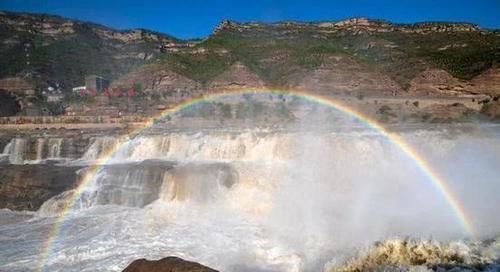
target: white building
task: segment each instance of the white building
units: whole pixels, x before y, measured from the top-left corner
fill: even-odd
[[[80,86],[72,88],[72,91],[76,93],[82,91],[86,91],[86,86]]]

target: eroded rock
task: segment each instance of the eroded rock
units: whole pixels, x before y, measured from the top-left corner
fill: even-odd
[[[27,210],[34,211],[38,210],[45,201],[58,194],[75,187],[78,181],[77,175],[77,171],[80,167],[71,166],[73,167],[44,164],[20,165],[2,164],[0,167],[0,208],[7,208],[13,210]]]
[[[198,263],[194,262],[187,261],[177,257],[167,257],[162,259],[152,261],[144,259],[135,260],[128,266],[122,272],[211,272],[218,271],[202,265]]]

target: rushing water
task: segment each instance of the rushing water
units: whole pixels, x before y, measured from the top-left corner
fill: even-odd
[[[9,143],[5,146],[2,154],[0,154],[1,156],[6,157],[11,164],[39,163],[47,159],[61,159],[61,154],[63,142],[64,138],[37,138],[33,144],[30,144],[27,138],[12,138]],[[34,153],[34,157],[30,157],[30,153]],[[29,150],[33,148],[33,152]]]
[[[194,260],[223,271],[321,271],[328,265],[341,263],[375,241],[396,237],[409,237],[447,241],[471,238],[448,201],[429,179],[394,143],[370,130],[305,132],[278,132],[251,130],[236,132],[217,130],[197,133],[181,132],[138,136],[126,142],[92,177],[73,206],[49,251],[44,245],[53,233],[56,215],[69,198],[68,192],[49,200],[35,213],[0,211],[0,271],[37,271],[42,266],[47,271],[119,271],[136,258],[154,259],[174,255]],[[496,238],[500,231],[500,217],[498,213],[498,196],[500,192],[500,127],[472,124],[466,128],[450,126],[439,129],[402,129],[399,133],[427,159],[446,181],[460,203],[468,213],[474,229],[473,239]],[[118,143],[112,137],[99,137],[92,140],[85,154],[70,164],[91,164],[108,148]],[[15,139],[5,149],[12,163],[20,163],[15,151],[22,149],[23,141]],[[57,139],[39,142],[50,156],[58,156],[60,143]],[[498,260],[500,253],[500,242],[489,249],[490,258]]]

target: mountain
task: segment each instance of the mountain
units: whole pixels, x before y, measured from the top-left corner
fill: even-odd
[[[170,97],[173,91],[188,93],[227,86],[260,86],[301,88],[321,92],[355,93],[363,92],[376,95],[450,95],[473,93],[500,94],[500,31],[483,29],[475,25],[466,23],[430,22],[411,24],[396,24],[385,21],[362,18],[355,18],[334,22],[283,22],[271,23],[223,21],[208,38],[197,41],[183,41],[167,35],[142,29],[128,30],[116,30],[96,24],[47,15],[0,12],[0,78],[19,76],[27,78],[36,86],[42,86],[48,82],[63,82],[67,88],[82,85],[85,75],[98,74],[115,81],[114,86],[130,87],[138,84],[153,92],[168,93],[163,97]]]
[[[189,54],[185,52],[163,55],[161,59],[165,69],[170,69],[201,82],[206,82],[223,72],[236,62],[240,62],[255,73],[269,85],[282,86],[307,84],[299,80],[309,80],[332,88],[332,82],[328,83],[328,77],[338,78],[343,86],[347,88],[352,85],[387,86],[389,90],[394,88],[394,82],[401,93],[411,90],[415,77],[429,70],[448,75],[458,81],[467,81],[472,79],[500,63],[500,32],[482,29],[474,25],[463,23],[421,23],[409,25],[359,18],[337,22],[320,22],[316,23],[284,22],[270,24],[258,23],[240,23],[225,21],[219,25],[212,35],[192,48]],[[307,75],[311,79],[303,79]]]
[[[0,78],[11,76],[20,76],[28,78],[35,86],[41,86],[56,82],[65,85],[67,89],[84,84],[84,76],[94,74],[101,75],[109,79],[114,79],[159,56],[164,47],[182,46],[185,42],[164,34],[142,29],[124,30],[117,30],[93,23],[79,21],[51,15],[4,12],[0,12]]]

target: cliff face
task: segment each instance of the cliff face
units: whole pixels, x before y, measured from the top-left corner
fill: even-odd
[[[287,80],[289,87],[324,93],[351,94],[358,95],[362,94],[375,95],[394,95],[399,93],[403,90],[396,82],[386,75],[370,69],[365,65],[347,56],[340,55],[331,57],[320,66],[312,70],[300,70],[289,76]]]
[[[56,195],[72,188],[77,184],[78,179],[76,173],[78,167],[61,166],[40,164],[28,165],[0,165],[0,208],[7,208],[13,210],[26,210],[35,211],[47,200]]]
[[[26,131],[8,132],[4,131],[0,132],[0,208],[8,208],[12,210],[25,210],[36,211],[45,201],[58,194],[75,187],[79,180],[78,171],[85,166],[79,166],[59,164],[60,160],[74,160],[82,157],[92,143],[102,132],[89,130],[85,131],[79,130],[39,131],[27,130]],[[105,131],[110,136],[111,131]]]
[[[73,87],[83,85],[85,75],[98,74],[110,79],[114,79],[160,55],[162,47],[181,45],[185,43],[170,36],[163,34],[141,29],[122,31],[91,23],[72,20],[56,16],[0,12],[0,53],[2,57],[0,61],[0,78],[12,76],[25,76],[37,86],[44,86],[48,81],[57,82],[65,86],[65,90],[69,90]]]
[[[263,29],[271,27],[280,28],[311,29],[325,32],[348,31],[359,34],[363,32],[398,32],[407,33],[426,34],[438,32],[479,32],[483,31],[477,25],[466,23],[427,22],[412,24],[395,24],[382,20],[373,20],[361,17],[359,18],[354,18],[338,21],[327,21],[316,23],[307,23],[291,21],[282,22],[271,24],[266,24],[257,22],[247,23],[240,23],[228,20],[223,21],[215,28],[214,34],[228,30],[241,32],[258,29]]]
[[[484,93],[496,96],[500,95],[500,68],[492,68],[481,74],[471,80],[471,84],[473,85],[472,90],[477,93]]]
[[[494,80],[492,86],[487,82],[495,76],[481,76],[500,63],[500,37],[497,32],[484,30],[474,25],[465,23],[445,23],[435,22],[412,24],[395,24],[385,21],[354,18],[337,22],[304,23],[300,22],[260,23],[256,22],[240,23],[229,21],[222,22],[208,38],[191,48],[161,56],[157,68],[173,71],[206,85],[209,89],[253,86],[290,87],[337,94],[395,95],[452,96],[474,93],[488,93],[498,85]]]
[[[429,69],[418,74],[415,78],[411,80],[410,85],[408,92],[415,96],[448,96],[459,95],[464,94],[468,89],[469,91],[472,89],[470,83],[458,79],[454,77],[447,72],[443,70],[439,69]]]
[[[112,87],[129,88],[133,88],[139,86],[145,94],[151,97],[154,95],[157,103],[158,99],[173,100],[179,100],[185,97],[199,93],[201,90],[201,84],[193,80],[171,70],[167,68],[153,64],[151,65],[145,65],[134,71],[120,78],[112,83]]]
[[[62,82],[66,89],[83,84],[83,77],[88,74],[98,74],[116,81],[112,85],[127,87],[139,84],[151,94],[157,93],[169,96],[187,96],[213,89],[243,87],[291,87],[335,93],[364,93],[377,95],[458,95],[470,93],[496,94],[500,88],[497,71],[500,66],[500,34],[496,31],[484,30],[472,24],[435,22],[411,24],[396,24],[386,21],[356,18],[339,21],[314,22],[240,23],[229,21],[222,22],[209,37],[199,42],[181,41],[170,36],[142,29],[121,31],[98,25],[54,16],[2,12],[0,17],[0,78],[24,75],[32,86],[41,87],[48,81]]]
[[[214,78],[208,83],[208,88],[216,90],[224,89],[241,88],[248,88],[252,87],[257,88],[263,87],[265,84],[258,75],[248,69],[245,65],[240,62],[237,62],[231,66],[225,71]]]

